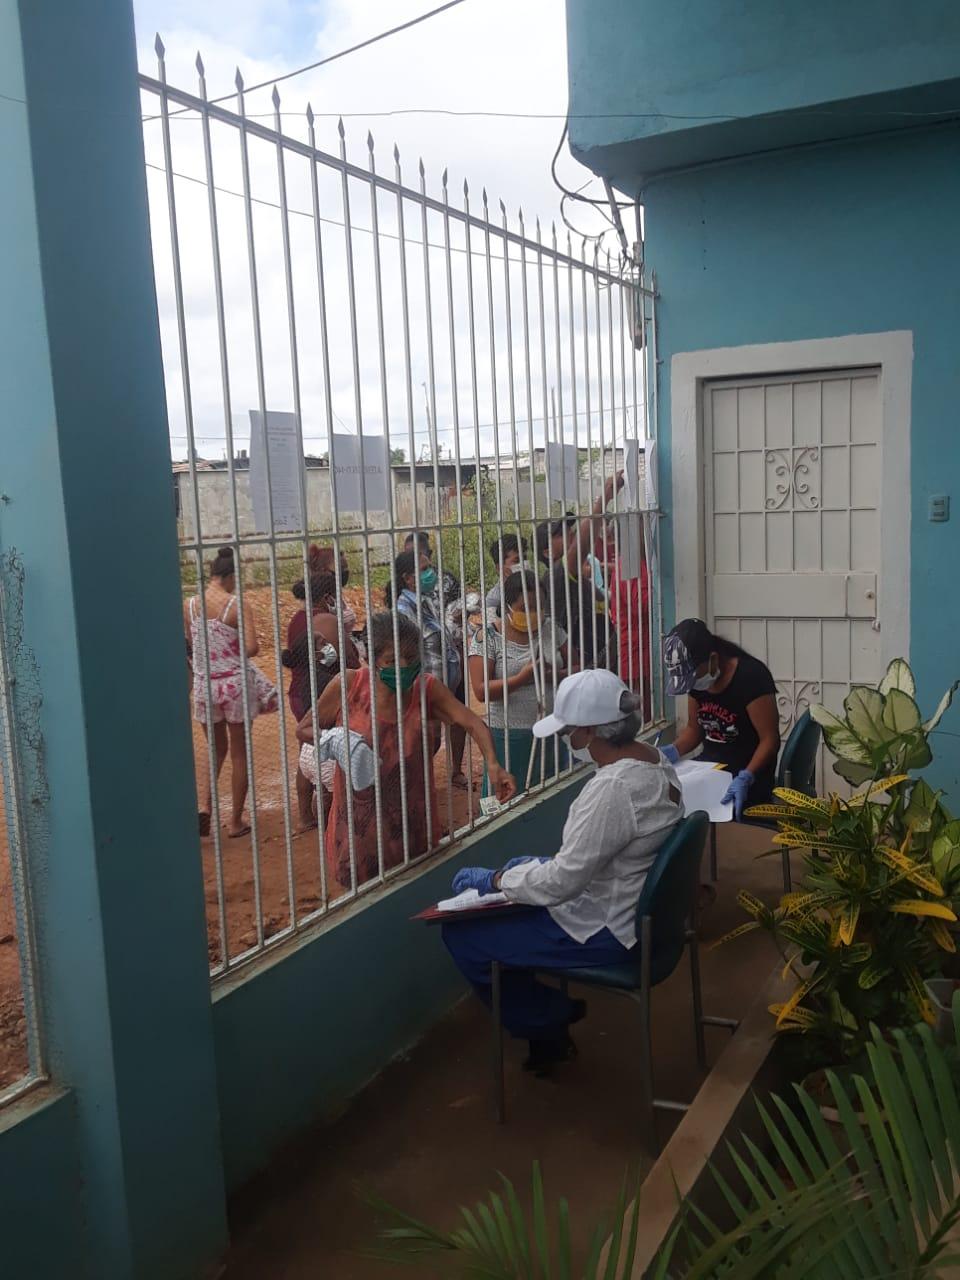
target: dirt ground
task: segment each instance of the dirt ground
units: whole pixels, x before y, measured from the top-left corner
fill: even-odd
[[[6,827],[2,791],[0,787],[0,1091],[24,1075],[27,1069],[26,1032],[20,976],[10,865],[7,848]]]
[[[265,939],[291,927],[290,868],[286,853],[281,732],[285,730],[291,811],[288,817],[291,833],[298,825],[294,779],[299,751],[294,720],[285,697],[290,675],[283,669],[280,683],[283,694],[283,721],[279,712],[257,718],[252,729],[257,830],[260,859],[260,894]],[[0,1090],[21,1077],[27,1069],[25,1028],[5,823],[0,822]],[[231,840],[221,831],[226,941],[231,959],[257,944],[255,879],[252,836]],[[293,894],[299,919],[322,906],[321,859],[318,832],[314,830],[291,838]],[[477,816],[483,761],[468,744],[463,771],[470,767],[474,785],[471,795],[458,788],[447,788],[446,749],[434,759],[443,832],[467,825],[470,805]],[[211,967],[219,965],[224,954],[213,836],[200,840]],[[257,587],[246,591],[255,613],[262,650],[256,661],[269,680],[278,683],[270,587]],[[198,787],[208,767],[207,747],[200,725],[193,723],[193,739]],[[287,589],[280,597],[281,649],[284,645],[287,624],[299,605]],[[229,817],[230,760],[226,761],[220,777],[221,821]],[[363,625],[365,610],[362,589],[350,587],[344,593]],[[327,886],[330,898],[341,892],[335,884]]]

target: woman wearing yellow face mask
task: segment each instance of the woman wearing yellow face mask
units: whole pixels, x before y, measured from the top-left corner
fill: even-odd
[[[520,791],[553,774],[558,762],[554,739],[541,744],[542,750],[534,753],[533,724],[552,709],[555,686],[568,671],[567,634],[546,615],[544,595],[533,571],[514,572],[504,583],[500,618],[492,620],[472,638],[469,653],[469,670],[474,696],[487,704],[487,718],[500,761],[515,777]],[[567,764],[565,749],[559,745],[559,768]],[[485,777],[484,794],[489,794],[489,785]]]

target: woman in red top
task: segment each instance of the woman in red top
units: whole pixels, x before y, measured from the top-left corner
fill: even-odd
[[[474,739],[484,759],[492,788],[502,802],[516,794],[516,782],[499,764],[489,728],[435,677],[420,675],[420,635],[416,626],[406,615],[374,614],[369,627],[372,666],[345,671],[340,679],[330,681],[318,702],[315,715],[321,730],[342,724],[341,679],[346,685],[348,728],[360,734],[372,749],[373,705],[376,709],[380,779],[383,870],[399,866],[404,862],[404,806],[406,811],[407,853],[411,860],[424,854],[441,836],[430,738],[424,762],[421,690],[425,699],[427,719],[460,726]],[[346,775],[337,765],[330,813],[326,825],[328,871],[345,888],[352,885],[349,812],[351,808],[357,885],[377,877],[380,871],[375,786],[348,796]],[[298,727],[299,741],[313,743],[313,716],[308,712]],[[395,647],[395,627],[399,640],[399,652]],[[401,755],[405,764],[401,786]]]

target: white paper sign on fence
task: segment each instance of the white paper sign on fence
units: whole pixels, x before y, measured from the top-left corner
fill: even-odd
[[[624,500],[622,505],[631,510],[637,509],[640,505],[639,458],[639,442],[636,438],[625,441],[624,458]]]
[[[296,415],[290,412],[268,411],[265,420],[259,410],[250,410],[251,433],[249,474],[251,499],[257,532],[301,532],[306,526],[302,507],[303,489],[301,482],[304,463],[300,446]]]
[[[642,550],[642,514],[638,512],[627,512],[617,514],[619,553],[619,577],[625,581],[639,578],[641,572]]]
[[[332,456],[337,507],[339,512],[359,512],[363,510],[363,500],[365,495],[367,512],[386,512],[389,507],[389,454],[386,438],[381,436],[363,436],[362,465],[359,436],[334,433]],[[361,491],[361,473],[363,477],[363,488]]]
[[[657,446],[654,440],[646,441],[644,481],[645,485],[645,507],[650,510],[658,510],[657,477]]]
[[[569,502],[578,503],[579,495],[579,458],[576,446],[548,441],[546,445],[546,456],[550,496],[552,501]]]

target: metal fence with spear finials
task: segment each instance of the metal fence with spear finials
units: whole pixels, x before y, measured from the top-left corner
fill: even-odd
[[[421,159],[416,187],[404,185],[398,147],[390,178],[377,173],[374,138],[367,134],[365,164],[350,161],[342,119],[335,154],[318,147],[318,114],[284,115],[276,87],[267,119],[251,112],[239,71],[234,107],[209,100],[201,58],[196,93],[170,86],[159,36],[157,76],[141,75],[146,158],[173,453],[180,463],[181,549],[185,596],[203,595],[211,556],[221,544],[234,549],[239,650],[248,651],[248,620],[269,639],[259,659],[280,685],[287,586],[302,579],[306,617],[313,617],[311,545],[331,547],[341,656],[350,642],[343,609],[352,599],[361,632],[389,593],[397,641],[400,593],[393,562],[408,536],[427,534],[440,586],[429,600],[416,574],[408,604],[423,629],[439,602],[441,670],[463,672],[462,698],[482,715],[491,711],[488,674],[499,624],[485,599],[502,575],[506,545],[513,537],[536,578],[521,577],[534,703],[542,712],[566,671],[536,638],[545,614],[568,624],[567,662],[607,663],[644,696],[648,724],[663,720],[662,691],[650,655],[662,628],[654,475],[643,476],[656,434],[655,290],[637,263],[613,261],[594,244],[528,231],[522,211],[512,227],[503,200],[495,218],[485,189],[474,213],[467,181],[453,204],[446,170],[434,195]],[[214,818],[205,850],[213,972],[221,974],[389,881],[486,821],[476,751],[468,738],[459,787],[448,734],[439,749],[421,681],[420,775],[436,777],[443,803],[435,808],[407,786],[414,758],[400,750],[398,795],[376,768],[365,808],[375,817],[376,859],[369,875],[362,868],[350,753],[342,762],[346,822],[335,849],[321,793],[318,826],[299,833],[292,795],[300,745],[282,689],[276,716],[253,718],[246,680],[241,680],[251,831],[234,845],[220,830],[217,746],[197,736],[198,782],[209,772]],[[560,781],[570,768],[558,752],[524,764],[519,805]],[[213,720],[209,645],[201,626],[197,695]],[[569,528],[577,553],[558,573],[551,529]],[[318,741],[318,652],[307,644],[314,741]],[[390,732],[374,700],[368,743],[377,759]],[[505,680],[501,691],[504,765],[511,769],[511,704]],[[426,805],[426,840],[410,839],[410,809]],[[402,853],[387,851],[383,831],[396,818],[402,829]],[[467,671],[470,648],[482,661],[483,683],[473,694]],[[340,717],[349,723],[348,680],[340,680]]]

